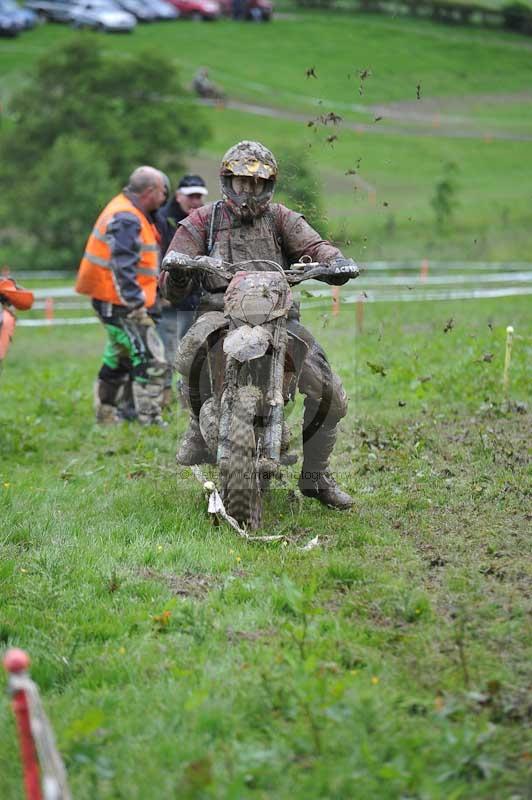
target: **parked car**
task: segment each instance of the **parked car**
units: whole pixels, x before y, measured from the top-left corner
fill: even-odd
[[[169,0],[175,8],[179,11],[182,18],[187,18],[195,20],[201,20],[210,21],[217,20],[222,14],[220,3],[215,0]]]
[[[70,21],[73,26],[79,28],[88,27],[103,31],[113,32],[131,32],[136,26],[137,22],[136,17],[125,11],[110,0],[82,0],[79,2],[75,2],[71,9],[71,16]]]
[[[242,12],[244,19],[255,21],[270,21],[273,13],[273,4],[268,0],[243,0],[243,7]],[[233,16],[233,0],[219,0],[224,14],[228,16]]]
[[[0,36],[11,37],[15,37],[22,29],[19,21],[11,15],[0,10]]]
[[[162,20],[172,20],[177,18],[181,15],[178,10],[171,3],[166,0],[144,0],[144,4],[155,13],[157,19]]]
[[[39,18],[60,22],[69,22],[72,5],[71,0],[27,0],[26,7],[32,10],[37,14]]]
[[[21,30],[27,30],[33,28],[37,23],[37,16],[34,11],[18,5],[14,0],[0,0],[0,14],[7,14],[7,16],[13,16],[19,23]]]
[[[154,11],[150,8],[148,3],[146,3],[142,0],[117,0],[118,5],[124,10],[135,16],[140,22],[149,22],[154,21],[157,17]]]

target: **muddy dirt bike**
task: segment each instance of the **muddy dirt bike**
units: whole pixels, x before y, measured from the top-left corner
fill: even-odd
[[[32,292],[17,285],[13,279],[8,277],[0,277],[0,368],[9,348],[13,335],[16,324],[16,318],[15,309],[20,310],[29,310],[32,306],[34,300],[34,296]]]
[[[274,261],[254,260],[231,265],[206,256],[189,259],[177,254],[174,262],[171,255],[165,259],[164,268],[210,273],[230,282],[223,296],[223,311],[204,313],[181,342],[176,363],[179,370],[189,378],[191,404],[212,459],[218,464],[221,496],[228,514],[251,529],[256,529],[261,523],[263,496],[269,482],[278,472],[282,464],[295,463],[296,457],[287,455],[287,430],[283,423],[285,404],[295,396],[299,376],[309,348],[309,343],[286,324],[293,303],[290,288],[306,280],[329,278],[333,275],[354,278],[359,274],[358,267],[348,263],[334,267],[308,260],[293,265],[286,271]]]

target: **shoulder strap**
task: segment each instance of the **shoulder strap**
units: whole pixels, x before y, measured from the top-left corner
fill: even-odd
[[[207,246],[207,256],[210,256],[214,247],[214,244],[217,232],[216,224],[219,220],[215,219],[220,216],[218,211],[223,201],[220,200],[213,204],[210,218],[208,239]]]

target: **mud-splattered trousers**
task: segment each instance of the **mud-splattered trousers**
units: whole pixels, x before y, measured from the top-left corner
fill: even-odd
[[[134,407],[140,422],[148,423],[158,419],[161,409],[161,396],[167,364],[164,357],[164,346],[157,333],[154,324],[146,325],[127,318],[128,308],[93,299],[93,306],[104,326],[108,337],[103,357],[103,363],[98,374],[98,399],[102,404],[117,407],[129,390],[132,391]]]

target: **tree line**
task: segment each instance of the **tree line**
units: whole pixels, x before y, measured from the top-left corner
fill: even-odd
[[[0,118],[0,180],[4,188],[0,200],[0,260],[14,269],[77,269],[88,234],[100,210],[124,185],[133,168],[142,164],[153,164],[168,174],[173,186],[186,166],[186,158],[207,142],[211,132],[206,112],[193,99],[183,84],[178,69],[173,61],[151,50],[119,57],[104,50],[93,37],[81,35],[42,57],[23,86],[11,96]],[[319,224],[323,216],[319,199],[319,187],[305,158],[296,150],[288,149],[281,157],[285,174],[282,184],[284,196],[314,224]]]

